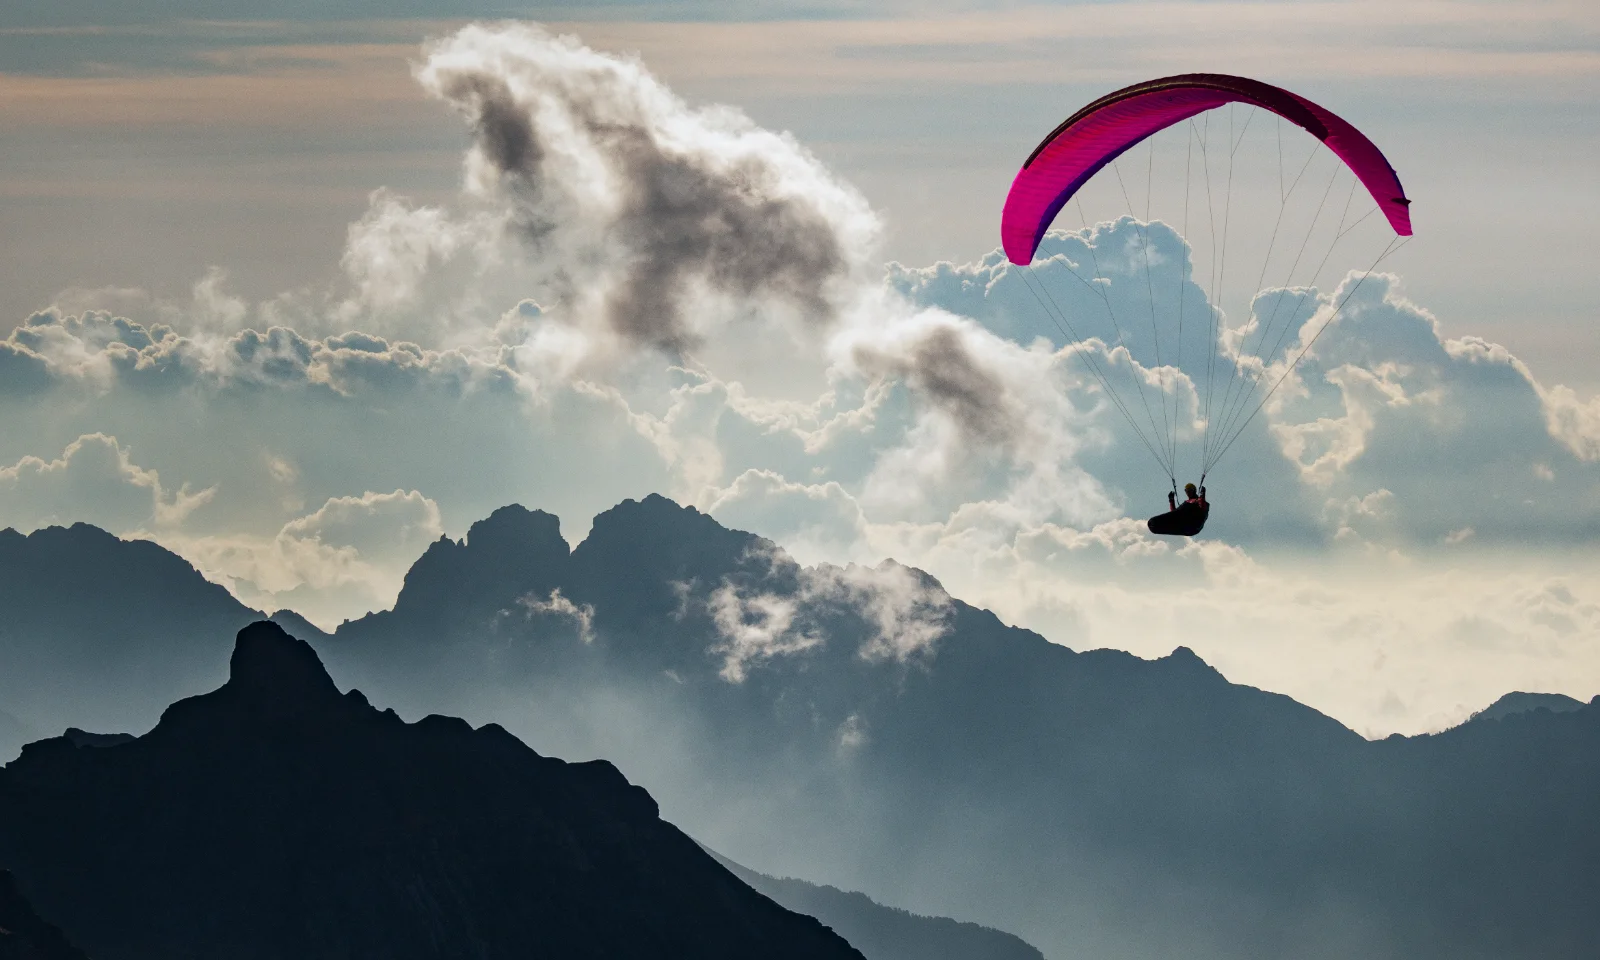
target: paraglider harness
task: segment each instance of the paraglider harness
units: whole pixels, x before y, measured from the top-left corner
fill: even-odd
[[[1202,531],[1209,514],[1209,504],[1206,498],[1206,490],[1203,484],[1198,488],[1198,494],[1181,503],[1177,502],[1177,488],[1174,480],[1173,489],[1168,493],[1169,512],[1151,517],[1146,525],[1152,534],[1193,537]]]

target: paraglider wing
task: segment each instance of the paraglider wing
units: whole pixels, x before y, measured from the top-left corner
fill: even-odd
[[[1016,177],[1007,198],[1002,219],[1002,245],[1010,261],[1023,266],[1031,263],[1036,249],[1057,213],[1090,177],[1133,146],[1157,132],[1210,109],[1236,102],[1263,108],[1309,131],[1337,154],[1366,187],[1398,235],[1411,236],[1409,205],[1394,169],[1376,146],[1355,128],[1332,113],[1288,91],[1258,81],[1225,75],[1189,74],[1139,83],[1098,99],[1065,121],[1035,150]]]

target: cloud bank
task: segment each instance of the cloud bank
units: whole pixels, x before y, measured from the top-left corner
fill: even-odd
[[[462,119],[470,140],[457,199],[429,207],[380,189],[347,236],[338,286],[246,304],[217,272],[199,281],[192,302],[103,311],[78,295],[28,318],[1,342],[0,520],[23,528],[80,519],[171,545],[255,606],[291,606],[325,624],[391,603],[407,564],[433,539],[514,500],[554,511],[576,525],[622,499],[660,491],[783,544],[804,564],[826,563],[807,597],[865,605],[882,626],[868,656],[912,657],[938,635],[940,606],[885,557],[929,570],[956,594],[1075,646],[1112,645],[1158,655],[1184,642],[1237,678],[1287,691],[1369,730],[1424,728],[1483,705],[1509,682],[1592,695],[1595,602],[1583,550],[1600,532],[1600,407],[1481,338],[1453,337],[1388,274],[1266,290],[1234,318],[1209,300],[1194,248],[1168,224],[1123,218],[1050,235],[1030,280],[996,251],[971,263],[877,267],[878,218],[860,195],[789,136],[762,129],[733,108],[689,105],[643,67],[533,26],[470,26],[429,46],[415,80]],[[1180,473],[1197,470],[1208,377],[1238,361],[1228,347],[1283,304],[1284,341],[1264,359],[1267,382],[1305,351],[1210,483],[1216,507],[1204,541],[1154,540],[1141,518],[1163,508],[1167,481],[1126,419],[1177,437]],[[713,603],[728,678],[826,642],[806,613],[727,589]],[[1143,317],[1154,287],[1159,325],[1180,311],[1192,321],[1179,331],[1114,320]],[[1041,283],[1083,340],[1064,335],[1029,287]],[[525,613],[583,620],[558,597],[534,597]],[[1224,324],[1221,353],[1195,317]],[[1438,684],[1441,663],[1462,681]]]

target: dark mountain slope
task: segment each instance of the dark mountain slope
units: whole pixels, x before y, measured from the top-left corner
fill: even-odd
[[[1396,928],[1413,936],[1409,956],[1425,956],[1469,931],[1472,943],[1457,946],[1457,957],[1594,957],[1600,934],[1600,816],[1600,697],[1579,709],[1555,713],[1543,709],[1508,715],[1495,722],[1472,722],[1438,734],[1409,738],[1395,736],[1372,745],[1361,822],[1364,843],[1350,853],[1362,859],[1349,870],[1351,881],[1363,877],[1374,900],[1388,904]]]
[[[716,848],[768,873],[816,877],[926,915],[956,915],[1017,932],[1056,958],[1230,960],[1241,957],[1444,959],[1593,957],[1600,938],[1600,819],[1592,815],[1600,787],[1599,704],[1559,713],[1532,709],[1428,737],[1369,742],[1290,699],[1231,684],[1186,649],[1150,662],[1117,651],[1072,651],[947,597],[929,577],[900,567],[800,569],[766,540],[723,528],[702,514],[654,496],[609,510],[573,551],[549,515],[510,507],[475,525],[464,542],[440,541],[410,573],[398,608],[314,636],[334,675],[415,717],[444,712],[500,723],[561,757],[608,757],[649,788],[670,818]],[[106,730],[133,726],[72,716],[67,721]],[[167,604],[151,616],[180,624],[183,611]],[[73,643],[117,643],[118,628]]]
[[[412,725],[370,706],[359,692],[340,694],[309,647],[269,622],[240,631],[228,682],[216,691],[175,703],[151,732],[131,742],[88,748],[61,737],[28,745],[20,759],[0,772],[0,861],[14,869],[26,894],[101,960],[212,958],[489,958],[852,958],[860,955],[812,918],[792,914],[745,886],[677,829],[659,819],[653,799],[603,761],[572,765],[538,755],[502,729],[434,715]]]
[[[24,536],[11,529],[0,531],[0,668],[0,703],[39,730],[58,731],[71,724],[92,729],[148,730],[166,704],[197,689],[213,687],[226,677],[229,648],[225,638],[261,615],[237,602],[224,588],[205,580],[190,564],[151,541],[123,541],[95,527],[79,523],[69,528],[49,527]]]
[[[422,619],[445,616],[458,611],[493,612],[508,599],[531,593],[547,594],[556,584],[570,552],[559,532],[559,520],[552,515],[514,505],[497,509],[491,516],[470,526],[466,540],[457,543],[441,536],[413,566],[398,597],[392,614],[396,618]],[[376,614],[378,620],[389,615]]]
[[[60,930],[39,917],[17,889],[15,879],[9,871],[0,870],[0,960],[87,960],[86,956],[70,944]]]
[[[1317,815],[1337,816],[1346,799],[1338,784],[1366,741],[1328,718],[1285,698],[1230,684],[1186,649],[1155,663],[1113,651],[1074,652],[947,597],[931,577],[901,568],[803,571],[771,544],[656,496],[622,504],[596,518],[589,538],[552,570],[553,549],[496,552],[479,546],[486,521],[450,553],[477,568],[520,572],[522,597],[474,595],[445,617],[374,616],[347,624],[325,648],[337,674],[417,713],[446,709],[511,723],[567,756],[611,756],[647,782],[673,815],[715,846],[768,869],[828,878],[930,914],[955,913],[1066,943],[1107,904],[1143,928],[1128,951],[1196,946],[1189,920],[1165,897],[1192,896],[1182,909],[1219,915],[1208,922],[1229,950],[1295,893],[1298,879],[1284,859],[1322,841]],[[746,625],[758,625],[761,597],[794,605],[789,633],[823,640],[794,654],[753,659],[737,681],[727,675],[727,603]],[[895,657],[872,646],[918,617],[941,633],[936,643]],[[518,603],[550,591],[589,613],[588,639],[570,617]],[[426,585],[442,566],[414,569],[406,587],[448,597],[450,590]],[[1125,932],[1094,918],[1108,940],[1078,945],[1113,948]],[[1168,911],[1160,924],[1133,920],[1147,909]],[[1248,796],[1252,818],[1240,824],[1234,804]],[[1330,786],[1307,794],[1307,780]]]
[[[406,589],[442,599],[423,616],[370,617],[347,625],[324,645],[335,672],[419,713],[444,710],[500,720],[566,756],[609,756],[647,784],[672,818],[718,850],[766,872],[818,877],[926,915],[957,915],[1018,933],[1056,957],[1473,958],[1582,956],[1581,936],[1600,937],[1600,920],[1575,904],[1600,901],[1600,855],[1584,864],[1600,825],[1592,815],[1600,741],[1587,724],[1597,708],[1469,725],[1451,737],[1373,743],[1288,698],[1232,684],[1185,648],[1153,662],[1115,651],[1074,652],[946,596],[927,575],[888,564],[876,570],[798,567],[771,544],[656,496],[608,510],[563,563],[552,529],[518,548],[480,528],[441,558],[499,572],[507,593],[477,591],[456,605],[445,564],[413,570]],[[1532,903],[1548,890],[1558,917],[1537,920]]]
[[[775,878],[752,871],[722,857],[716,859],[750,886],[789,909],[815,917],[848,939],[869,960],[1044,960],[1039,951],[1013,935],[978,925],[941,917],[928,917],[881,905],[862,894],[788,878]]]

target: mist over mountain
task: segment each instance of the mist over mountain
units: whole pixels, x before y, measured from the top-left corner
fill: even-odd
[[[98,528],[80,522],[70,527],[44,527],[25,536],[9,528],[0,532],[0,664],[0,708],[26,729],[22,737],[58,732],[70,725],[97,730],[147,730],[171,701],[220,684],[227,676],[229,636],[260,615],[241,604],[224,588],[205,579],[189,563],[151,541],[124,541]],[[0,716],[0,761],[14,756],[6,721]]]
[[[860,954],[814,919],[789,912],[746,886],[676,828],[660,819],[651,796],[604,761],[572,764],[539,755],[496,725],[474,728],[458,719],[433,715],[413,724],[371,706],[359,692],[340,693],[309,646],[264,621],[239,632],[228,681],[217,690],[172,704],[154,730],[139,738],[91,745],[68,736],[34,743],[0,773],[0,861],[10,866],[27,896],[99,959],[198,957],[327,958],[691,957],[860,958]]]
[[[417,713],[445,709],[506,723],[566,756],[607,756],[631,771],[694,836],[755,870],[828,882],[919,913],[959,917],[1015,932],[1053,956],[1505,957],[1570,955],[1600,929],[1585,911],[1545,890],[1600,892],[1600,840],[1589,799],[1600,785],[1600,709],[1531,715],[1493,732],[1468,727],[1437,736],[1372,742],[1288,698],[1232,684],[1185,648],[1154,662],[1111,650],[1074,652],[947,596],[930,577],[889,563],[877,569],[800,568],[772,544],[655,496],[600,514],[585,541],[569,551],[553,516],[511,507],[474,526],[462,542],[439,541],[412,569],[394,610],[345,624],[324,646],[335,673]]]
[[[1012,934],[943,917],[928,917],[881,905],[862,894],[790,878],[777,878],[754,872],[722,857],[716,859],[750,886],[789,909],[817,918],[851,942],[869,960],[1043,960],[1039,951]]]
[[[750,869],[858,890],[882,904],[1012,931],[1053,957],[1232,959],[1241,956],[1420,958],[1586,957],[1600,930],[1591,905],[1600,897],[1600,705],[1526,711],[1428,736],[1371,742],[1290,698],[1232,684],[1185,648],[1153,662],[1112,650],[1072,651],[951,598],[927,575],[901,566],[800,568],[774,545],[656,496],[600,514],[585,541],[570,549],[554,516],[511,506],[472,526],[464,540],[438,540],[411,569],[394,609],[343,624],[332,636],[306,628],[334,677],[413,718],[442,712],[500,724],[553,756],[608,758],[651,791],[667,819]]]

